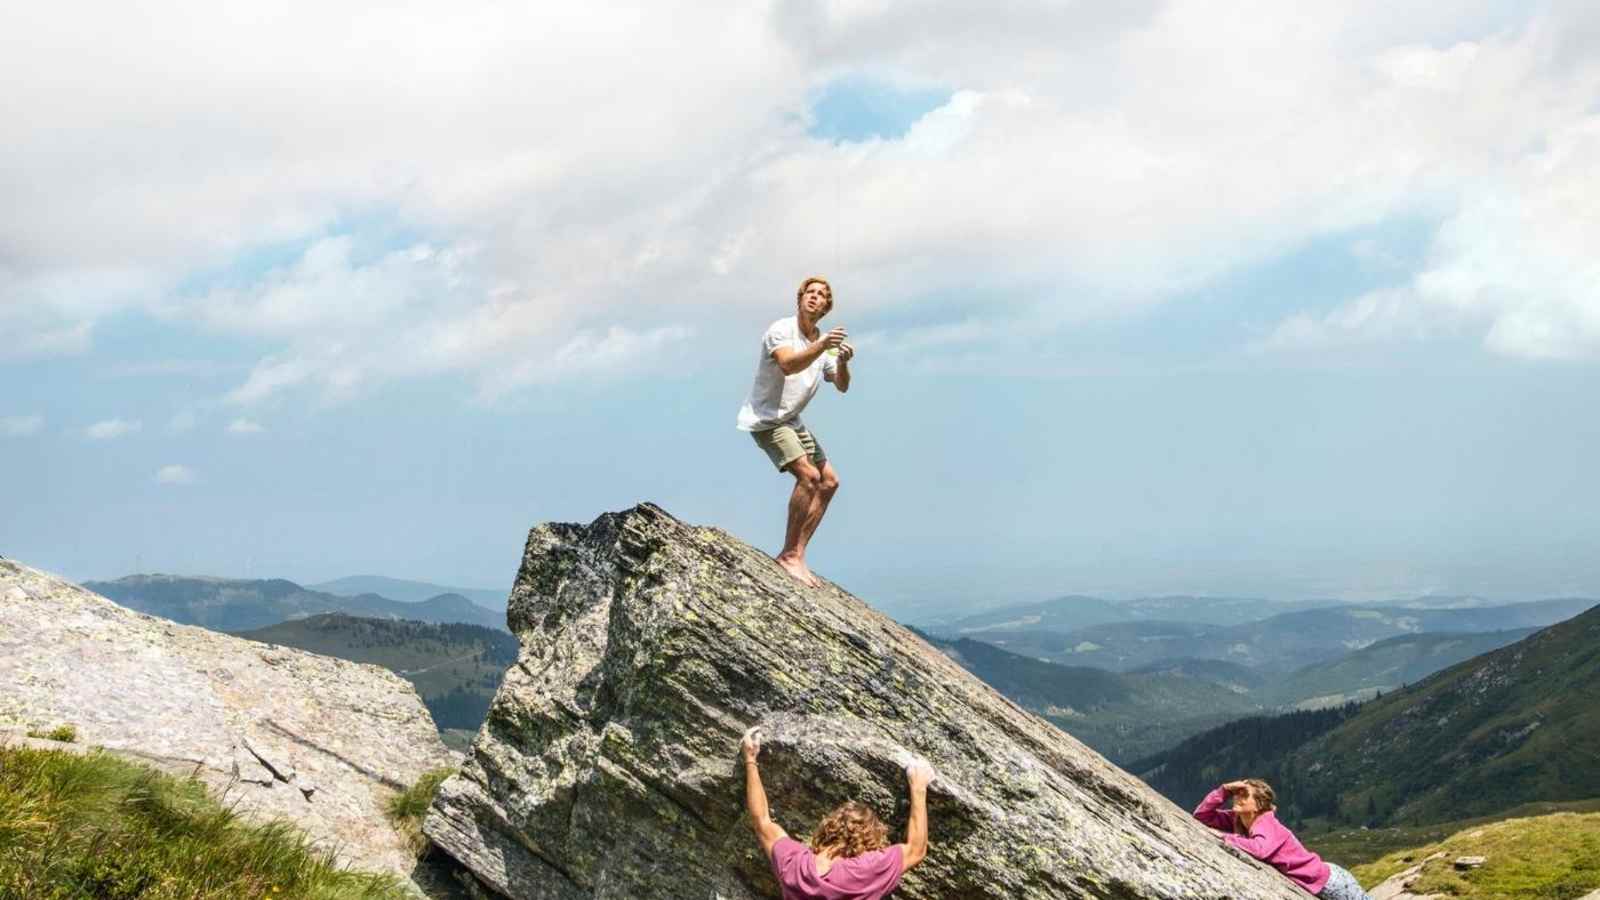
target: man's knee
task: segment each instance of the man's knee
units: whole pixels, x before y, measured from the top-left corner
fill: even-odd
[[[824,469],[820,474],[820,482],[819,486],[821,491],[830,496],[838,490],[840,483],[838,476],[831,468]]]
[[[793,462],[789,467],[789,471],[796,479],[798,485],[810,490],[821,490],[823,483],[823,473],[809,459],[802,457]]]

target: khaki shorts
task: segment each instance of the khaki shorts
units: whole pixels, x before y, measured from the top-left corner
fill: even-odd
[[[779,471],[783,471],[802,456],[808,456],[819,469],[826,463],[827,459],[822,447],[805,427],[798,428],[785,424],[771,429],[751,432],[755,441],[767,454]]]

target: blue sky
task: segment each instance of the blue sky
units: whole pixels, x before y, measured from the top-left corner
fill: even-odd
[[[103,47],[70,25],[71,12],[13,11],[0,20],[0,65],[45,77],[33,113],[6,122],[4,187],[20,201],[0,229],[0,495],[0,554],[80,579],[152,571],[319,580],[366,572],[478,587],[508,586],[530,525],[578,520],[647,500],[775,551],[788,484],[732,425],[766,323],[789,312],[800,277],[827,273],[860,353],[851,394],[819,396],[808,413],[845,483],[811,552],[814,568],[904,619],[1068,593],[1198,593],[1379,599],[1442,591],[1515,599],[1600,592],[1593,398],[1600,345],[1592,192],[1600,187],[1600,71],[1581,45],[1595,14],[1577,6],[1464,3],[1398,17],[1365,2],[1305,15],[1262,9],[1259,30],[1241,34],[1176,1],[1104,18],[1022,3],[974,50],[959,10],[932,4],[639,12],[637,19],[571,10],[535,27],[506,10],[425,9],[407,22],[376,8],[309,33],[305,70],[288,70],[266,47],[315,11],[294,6],[264,30],[197,4],[192,30]],[[96,90],[95,66],[118,64],[138,97],[130,112]],[[47,51],[82,56],[84,79],[46,65]]]

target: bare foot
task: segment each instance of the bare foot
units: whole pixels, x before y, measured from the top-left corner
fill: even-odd
[[[819,587],[823,586],[823,581],[806,567],[806,576],[811,587]]]
[[[814,579],[802,560],[780,555],[774,559],[780,567],[796,581],[806,586],[816,586]]]

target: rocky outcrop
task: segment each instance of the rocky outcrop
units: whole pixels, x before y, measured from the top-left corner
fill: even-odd
[[[928,758],[941,774],[930,790],[931,854],[901,885],[901,900],[1113,898],[1304,898],[1288,880],[1228,850],[1188,815],[1069,736],[1005,699],[914,635],[834,586],[799,588],[764,554],[715,529],[691,527],[648,504],[583,525],[549,524],[532,530],[507,614],[522,647],[458,776],[445,783],[423,827],[430,838],[496,892],[518,900],[619,900],[623,898],[772,898],[777,890],[745,820],[737,740],[747,725],[764,723],[763,769],[776,821],[802,836],[835,804],[850,797],[872,803],[899,833],[906,816],[903,764],[913,753]]]
[[[15,732],[72,725],[80,745],[104,747],[175,771],[193,772],[248,814],[291,819],[322,846],[334,849],[343,862],[366,869],[408,872],[415,860],[383,815],[384,801],[430,768],[455,763],[410,683],[384,669],[240,639],[143,615],[61,580],[11,561],[0,560],[0,728]]]
[[[1441,894],[1418,894],[1410,892],[1411,887],[1420,877],[1428,864],[1445,856],[1444,852],[1436,852],[1416,864],[1392,876],[1375,886],[1368,892],[1370,900],[1445,900]]]

